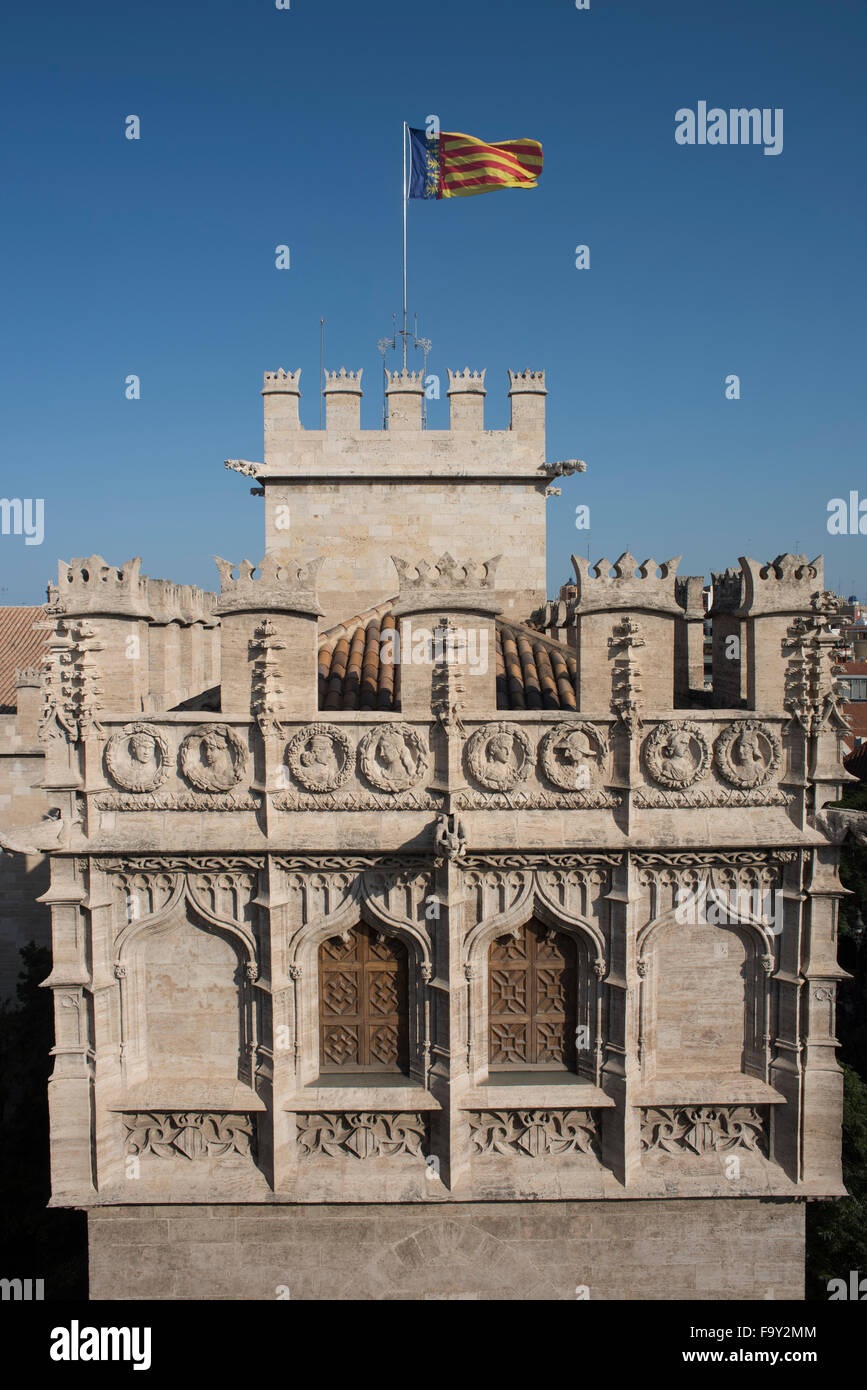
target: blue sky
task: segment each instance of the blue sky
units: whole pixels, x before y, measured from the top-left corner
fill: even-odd
[[[388,333],[401,295],[401,123],[437,114],[443,127],[497,140],[529,136],[543,141],[546,167],[538,190],[409,205],[410,304],[433,348],[428,370],[487,367],[489,428],[507,425],[507,367],[548,370],[548,458],[583,457],[589,472],[566,481],[549,514],[549,590],[569,576],[572,549],[613,558],[628,545],[639,559],[683,554],[681,573],[708,573],[748,553],[764,560],[785,549],[826,554],[826,582],[867,596],[867,536],[829,536],[827,501],[867,487],[865,436],[863,85],[867,13],[859,0],[728,0],[595,0],[582,12],[570,0],[294,1],[286,11],[265,0],[125,4],[48,2],[7,11],[2,52],[3,305],[1,496],[45,498],[44,544],[0,535],[0,603],[39,602],[60,558],[100,552],[116,564],[140,553],[147,574],[215,587],[212,554],[259,559],[263,549],[262,503],[222,459],[262,457],[262,370],[302,367],[302,421],[318,426],[319,317],[327,319],[327,366],[365,369],[364,426],[378,427],[381,409],[377,340]],[[698,104],[784,109],[784,152],[773,158],[757,147],[676,145],[675,110]],[[574,530],[577,503],[591,505],[590,533]],[[446,427],[446,398],[430,406],[431,427]],[[275,269],[274,246],[291,246],[291,270]],[[141,117],[141,140],[124,139],[126,115]],[[141,377],[141,400],[124,399],[127,374]],[[590,245],[591,269],[575,269],[576,244]],[[741,400],[725,400],[724,380],[739,375]]]

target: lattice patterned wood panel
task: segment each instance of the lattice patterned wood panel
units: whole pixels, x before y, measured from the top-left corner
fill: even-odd
[[[323,1072],[342,1071],[366,1071],[389,1072],[407,1070],[408,966],[406,950],[400,942],[361,924],[345,939],[332,938],[320,946],[319,972],[320,992],[320,1068]]]
[[[510,935],[494,941],[489,952],[489,1063],[492,1069],[519,1069],[525,1067],[541,1067],[553,1069],[575,1069],[576,986],[577,978],[576,951],[574,943],[567,935],[547,928],[539,922],[531,921],[514,937]]]

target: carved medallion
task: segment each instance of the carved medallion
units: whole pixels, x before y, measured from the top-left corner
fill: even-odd
[[[354,763],[353,748],[348,736],[342,729],[330,724],[314,724],[298,731],[286,746],[286,760],[294,779],[309,791],[330,792],[344,785],[352,774]]]
[[[125,726],[122,732],[112,736],[107,743],[104,756],[106,771],[115,784],[126,791],[144,793],[153,791],[164,782],[169,772],[169,749],[165,740],[157,730],[148,724],[136,722]]]
[[[608,750],[607,740],[603,731],[583,722],[555,726],[542,740],[539,749],[541,767],[547,779],[559,788],[574,790],[590,788],[598,782]]]
[[[781,742],[774,728],[755,720],[747,720],[735,723],[726,728],[716,741],[714,752],[716,766],[722,777],[736,787],[756,787],[765,783],[778,768],[781,760]]]
[[[227,725],[218,724],[192,732],[185,737],[180,747],[180,763],[182,775],[191,786],[202,792],[225,792],[236,786],[243,776],[246,769],[248,756],[247,751],[236,732]]]
[[[646,769],[653,780],[663,786],[676,789],[684,789],[700,779],[706,773],[710,760],[710,747],[704,734],[697,724],[691,721],[682,720],[666,722],[657,726],[644,742],[644,754]]]
[[[476,781],[485,787],[494,790],[507,790],[527,779],[533,765],[533,755],[529,739],[519,726],[503,722],[479,727],[470,737],[466,746],[466,759],[469,770]]]
[[[360,766],[365,779],[374,787],[382,791],[401,792],[417,784],[428,770],[429,762],[427,748],[418,730],[406,724],[391,724],[369,731],[359,745]]]

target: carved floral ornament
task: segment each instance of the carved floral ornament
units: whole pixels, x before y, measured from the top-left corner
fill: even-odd
[[[346,733],[336,726],[322,723],[307,726],[296,733],[287,746],[285,757],[293,778],[309,791],[330,792],[342,787],[350,778],[354,765],[353,747]]]
[[[504,722],[499,722],[476,729],[467,741],[465,753],[468,768],[474,779],[484,787],[497,791],[508,790],[527,779],[532,768],[534,759],[531,745],[527,736],[519,726]]]
[[[417,784],[429,769],[429,757],[427,747],[419,731],[407,724],[389,724],[368,732],[359,744],[359,758],[361,770],[366,780],[378,790],[396,792],[404,791]]]
[[[608,743],[603,731],[590,724],[581,721],[551,729],[540,742],[539,753],[542,770],[549,781],[559,788],[574,790],[590,787],[599,780],[608,752]]]
[[[747,720],[729,725],[717,739],[714,750],[714,758],[717,769],[725,780],[737,787],[756,787],[765,783],[778,768],[781,760],[781,743],[775,729],[756,720]]]
[[[255,1122],[251,1114],[191,1112],[143,1112],[122,1115],[126,1153],[135,1156],[151,1155],[158,1158],[185,1159],[192,1160],[220,1158],[234,1155],[251,1156],[255,1151]]]
[[[107,742],[104,757],[106,771],[116,786],[131,792],[151,792],[161,785],[167,778],[170,768],[170,754],[167,742],[156,728],[145,723],[135,722],[125,726],[122,732],[114,734]]]
[[[247,750],[235,730],[224,724],[217,724],[190,733],[182,741],[179,752],[181,772],[187,782],[198,790],[206,792],[225,792],[236,786],[241,780],[246,769],[248,757]]]

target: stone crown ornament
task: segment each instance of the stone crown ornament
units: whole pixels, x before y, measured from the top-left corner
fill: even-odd
[[[680,616],[682,610],[675,597],[675,579],[680,556],[659,564],[652,557],[639,564],[628,550],[612,563],[604,557],[593,565],[586,557],[572,554],[572,560],[577,582],[577,595],[574,601],[574,613],[586,613],[619,609],[659,612]]]
[[[398,601],[393,610],[396,616],[429,609],[481,611],[489,613],[501,612],[500,606],[495,602],[493,591],[496,572],[501,556],[497,555],[486,561],[468,560],[460,564],[446,551],[433,565],[427,559],[412,563],[398,556],[391,556],[400,579],[400,588]]]
[[[317,558],[302,566],[292,561],[286,550],[267,554],[259,564],[255,565],[245,559],[238,566],[217,556],[214,557],[221,579],[221,594],[215,612],[220,615],[236,612],[273,610],[319,616],[322,612],[316,596],[316,586],[319,572],[324,562],[324,557]]]

